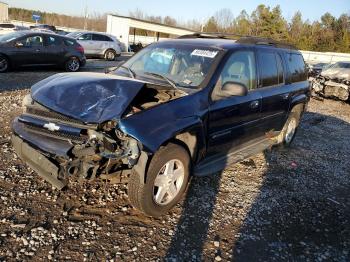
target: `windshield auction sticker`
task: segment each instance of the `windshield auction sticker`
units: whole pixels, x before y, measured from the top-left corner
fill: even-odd
[[[218,51],[214,51],[206,50],[195,49],[191,54],[191,55],[196,56],[206,57],[213,58],[217,55]]]

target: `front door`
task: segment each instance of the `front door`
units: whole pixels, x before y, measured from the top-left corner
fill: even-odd
[[[93,55],[95,52],[95,48],[94,43],[92,39],[92,34],[90,33],[86,33],[78,37],[78,43],[82,45],[84,49],[86,55]]]
[[[44,39],[42,35],[38,34],[39,35],[33,35],[22,38],[15,42],[16,44],[15,51],[13,55],[13,59],[15,63],[15,64],[23,66],[24,65],[32,65],[43,64],[46,60],[44,43]]]
[[[207,156],[221,155],[227,153],[248,141],[260,137],[262,133],[258,127],[261,113],[261,106],[262,98],[257,86],[255,54],[253,49],[243,49],[232,53],[226,61],[212,95],[212,102],[209,109],[208,142]],[[228,82],[238,83],[245,86],[248,90],[248,94],[241,96],[234,96],[222,91],[222,87]]]

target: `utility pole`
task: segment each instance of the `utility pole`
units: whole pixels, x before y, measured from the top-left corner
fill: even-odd
[[[88,29],[87,28],[87,24],[88,14],[88,10],[87,1],[85,2],[84,17],[84,30]]]

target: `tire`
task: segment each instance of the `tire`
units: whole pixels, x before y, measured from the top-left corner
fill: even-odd
[[[68,72],[75,72],[79,71],[80,67],[80,62],[78,58],[76,57],[71,57],[66,61],[65,66],[65,70]]]
[[[301,116],[303,111],[303,107],[299,106],[295,106],[297,107],[293,108],[281,132],[279,136],[280,144],[281,146],[285,147],[289,147],[293,141],[295,137],[300,121]]]
[[[117,55],[115,51],[111,49],[110,49],[106,51],[104,56],[106,61],[114,61],[116,59]]]
[[[174,144],[168,144],[168,145],[160,148],[153,157],[149,165],[146,176],[146,182],[144,183],[137,172],[133,171],[130,176],[128,186],[128,195],[130,203],[136,208],[149,216],[158,217],[166,213],[175,205],[180,201],[187,188],[190,172],[190,158],[188,152],[181,146]],[[171,170],[172,163],[174,163],[173,175],[169,171],[167,175],[167,170]]]
[[[2,73],[7,72],[10,68],[10,62],[8,58],[2,55],[0,55],[0,73]]]

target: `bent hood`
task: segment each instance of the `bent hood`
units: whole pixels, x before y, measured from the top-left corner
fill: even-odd
[[[54,75],[39,82],[33,86],[31,90],[33,100],[46,107],[54,111],[81,121],[85,123],[93,123],[95,124],[104,122],[108,120],[116,120],[120,119],[125,110],[137,94],[144,86],[146,82],[114,75],[99,73],[64,73]]]

